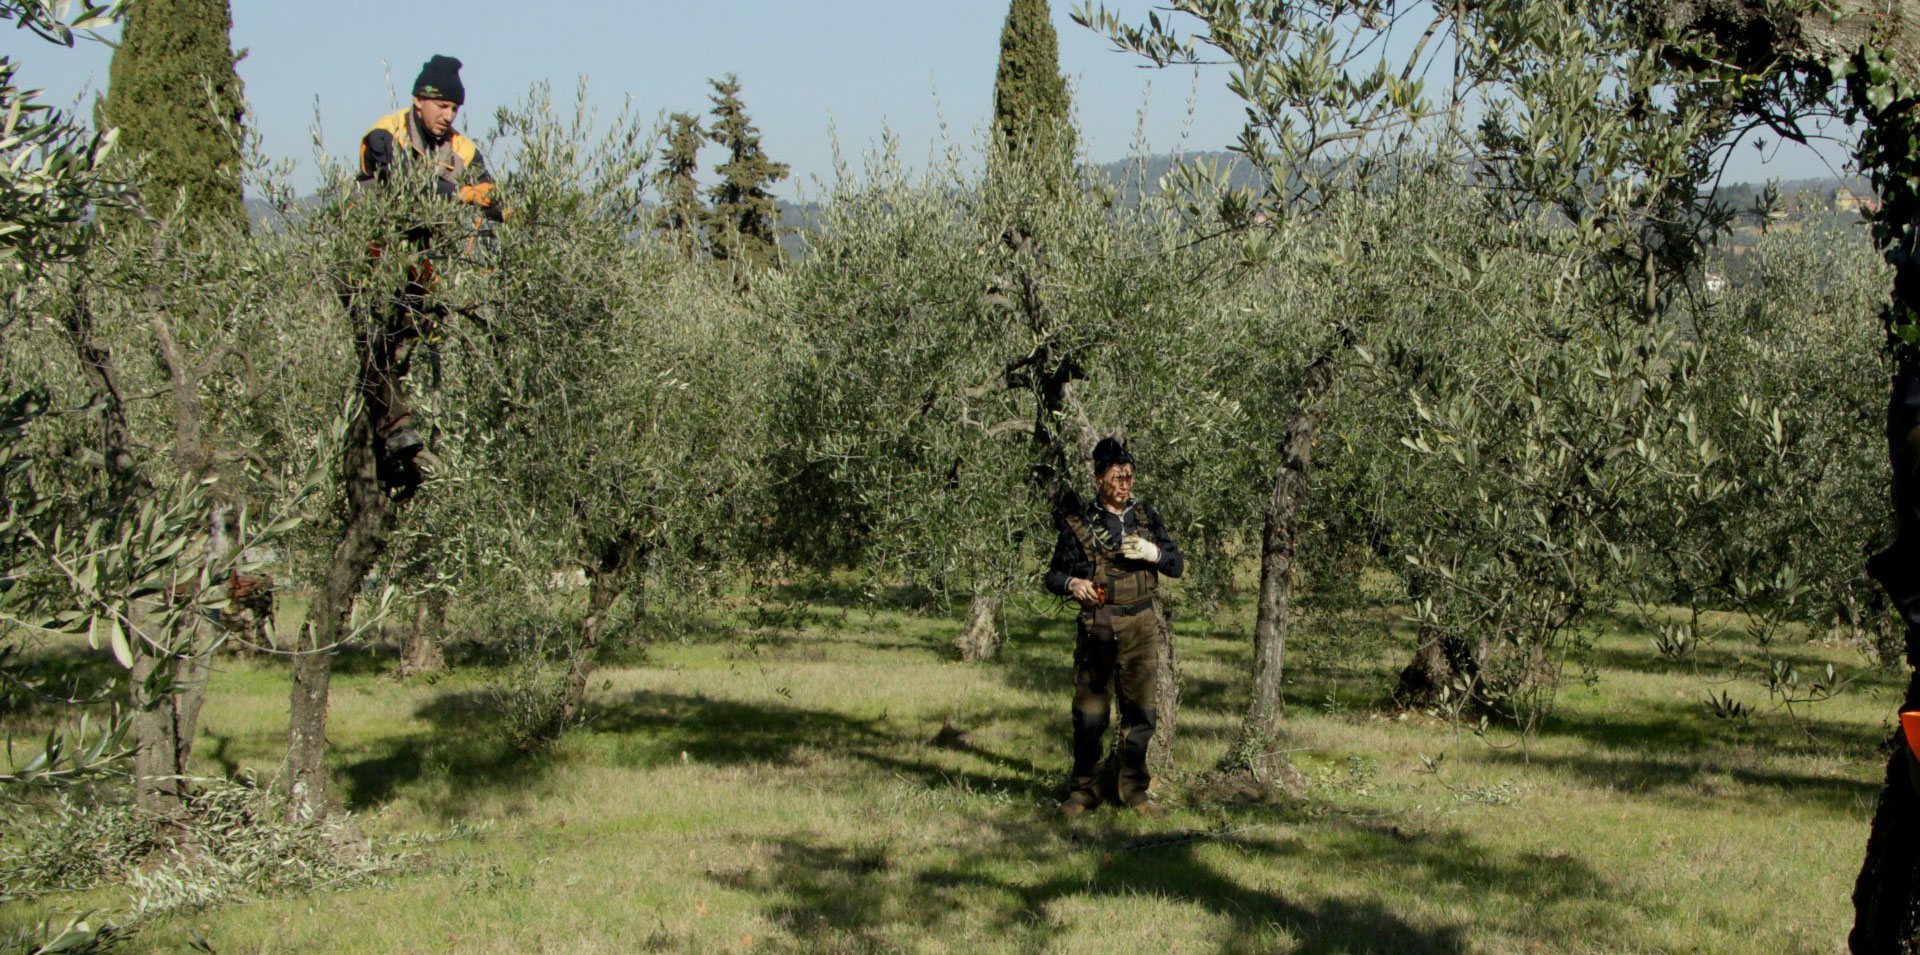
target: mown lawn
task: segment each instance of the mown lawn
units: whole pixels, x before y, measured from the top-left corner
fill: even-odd
[[[384,674],[389,661],[373,654],[345,660],[334,684],[331,751],[338,794],[376,841],[416,833],[471,832],[432,845],[412,867],[360,888],[233,905],[164,920],[137,936],[129,951],[182,951],[195,930],[221,952],[1234,952],[1839,952],[1902,675],[1872,671],[1848,648],[1796,645],[1787,652],[1808,672],[1830,663],[1860,675],[1841,697],[1790,714],[1771,708],[1754,678],[1727,679],[1733,650],[1675,665],[1624,625],[1596,638],[1590,683],[1571,671],[1554,715],[1528,747],[1498,729],[1486,741],[1429,715],[1400,716],[1378,705],[1407,649],[1388,640],[1362,659],[1294,637],[1286,747],[1311,782],[1306,797],[1262,805],[1217,805],[1195,798],[1196,775],[1221,754],[1244,706],[1245,614],[1177,621],[1184,688],[1174,769],[1155,783],[1169,816],[1153,821],[1107,810],[1067,825],[1052,808],[1065,767],[1071,626],[1067,620],[1015,615],[1005,657],[987,666],[954,663],[944,645],[953,621],[906,612],[827,609],[779,639],[671,642],[616,657],[595,680],[593,722],[541,759],[518,757],[495,734],[485,669],[401,684]],[[205,713],[199,755],[208,774],[272,770],[284,743],[287,681],[279,663],[227,658]],[[124,890],[12,905],[0,931],[63,908],[124,904]],[[1724,690],[1761,710],[1746,726],[1717,719],[1701,701]],[[948,725],[965,735],[936,745]]]

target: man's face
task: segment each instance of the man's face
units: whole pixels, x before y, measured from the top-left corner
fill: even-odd
[[[460,105],[448,99],[431,99],[417,97],[413,99],[414,108],[424,129],[436,139],[444,139],[450,131],[460,109]]]
[[[1096,482],[1100,503],[1104,506],[1116,510],[1124,507],[1131,496],[1134,480],[1134,466],[1130,463],[1122,463],[1110,467],[1097,478]]]

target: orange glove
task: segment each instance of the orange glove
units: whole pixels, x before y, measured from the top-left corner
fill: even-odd
[[[495,204],[494,183],[478,183],[461,187],[459,191],[459,198],[461,202],[485,208],[490,208]]]

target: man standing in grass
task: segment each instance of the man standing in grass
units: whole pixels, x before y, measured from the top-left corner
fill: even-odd
[[[494,194],[494,183],[475,144],[452,127],[465,98],[458,59],[436,54],[425,64],[414,85],[411,107],[379,119],[361,140],[359,182],[364,186],[387,183],[397,163],[427,163],[432,170],[435,195],[478,208],[485,218],[498,222],[502,216]],[[368,323],[361,344],[363,393],[378,443],[380,481],[400,497],[409,497],[435,462],[414,422],[404,383],[418,341],[433,338],[446,308],[429,301],[434,283],[432,261],[423,255],[409,268],[407,284],[384,315]],[[433,237],[424,229],[416,229],[407,236],[417,253],[428,251]]]
[[[1080,512],[1066,516],[1045,581],[1048,591],[1081,602],[1074,662],[1073,757],[1070,791],[1060,810],[1071,819],[1100,805],[1097,777],[1113,696],[1117,693],[1122,726],[1117,796],[1121,803],[1142,814],[1158,814],[1149,797],[1148,746],[1156,726],[1156,694],[1161,626],[1156,601],[1159,576],[1180,577],[1185,561],[1154,511],[1133,496],[1135,462],[1123,444],[1111,437],[1100,440],[1093,453],[1097,499]]]

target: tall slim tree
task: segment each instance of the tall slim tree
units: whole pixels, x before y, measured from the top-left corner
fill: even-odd
[[[788,166],[769,160],[761,145],[760,132],[751,122],[740,99],[740,84],[735,73],[710,82],[714,90],[710,140],[728,150],[728,160],[716,170],[722,180],[709,190],[713,205],[707,216],[710,249],[716,260],[733,262],[748,269],[770,268],[779,265],[777,206],[769,188],[788,176]]]
[[[109,90],[101,113],[106,123],[119,128],[122,147],[133,154],[146,156],[139,179],[144,205],[158,214],[182,200],[189,222],[244,224],[246,214],[242,201],[240,152],[236,134],[243,118],[243,92],[229,38],[232,19],[228,0],[142,0],[129,8],[120,44],[111,61]]]
[[[655,228],[669,238],[689,262],[697,256],[700,245],[700,224],[706,210],[702,203],[696,178],[699,150],[706,138],[698,117],[685,113],[674,113],[670,118],[671,126],[661,169],[653,175],[653,182],[661,197],[661,207],[655,220]]]
[[[994,130],[997,144],[1008,158],[1024,154],[1035,144],[1057,145],[1071,153],[1073,138],[1070,95],[1058,64],[1058,43],[1047,0],[1012,0],[1002,32],[994,98]]]

